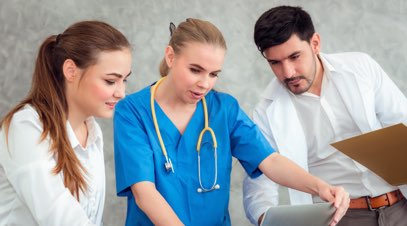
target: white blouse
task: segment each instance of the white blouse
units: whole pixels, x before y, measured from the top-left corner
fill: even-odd
[[[40,143],[40,137],[43,130],[42,125],[36,110],[28,105],[14,115],[10,125],[7,145],[5,131],[0,131],[0,225],[48,225],[52,226],[61,225],[102,225],[102,218],[105,195],[105,175],[103,149],[103,139],[101,130],[94,118],[90,117],[86,122],[89,134],[86,147],[81,147],[68,121],[67,123],[67,131],[70,142],[78,158],[87,171],[86,178],[88,186],[87,192],[81,194],[79,203],[64,185],[62,173],[54,175],[53,170],[56,164],[56,158],[50,151],[50,140],[49,136]]]

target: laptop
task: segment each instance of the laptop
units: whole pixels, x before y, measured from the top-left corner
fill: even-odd
[[[261,226],[327,226],[330,224],[336,209],[334,207],[331,203],[315,203],[317,204],[301,205],[285,205],[273,207],[269,208],[266,212],[260,225]]]

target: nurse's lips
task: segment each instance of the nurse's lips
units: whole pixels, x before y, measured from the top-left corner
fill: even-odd
[[[201,99],[204,95],[204,93],[199,92],[195,92],[191,91],[192,97],[196,99]]]

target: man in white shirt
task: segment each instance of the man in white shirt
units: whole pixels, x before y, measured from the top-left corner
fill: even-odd
[[[313,174],[333,185],[343,186],[350,195],[351,201],[348,211],[338,225],[407,225],[407,202],[403,195],[407,194],[406,186],[396,187],[389,184],[371,171],[330,146],[333,142],[402,122],[407,124],[407,99],[377,63],[365,53],[320,54],[320,36],[315,32],[310,15],[299,7],[279,6],[266,11],[256,22],[254,38],[256,45],[269,64],[276,77],[267,87],[260,102],[254,110],[253,118],[272,146],[282,154]],[[268,207],[279,205],[279,193],[285,190],[263,176],[254,179],[246,178],[243,185],[245,211],[252,224],[258,224]],[[288,189],[290,205],[305,204],[322,201],[317,198],[298,191]]]

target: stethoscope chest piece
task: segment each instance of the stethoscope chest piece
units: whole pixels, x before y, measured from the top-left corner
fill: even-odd
[[[164,164],[166,171],[168,172],[172,171],[173,174],[174,172],[173,166],[171,160],[171,159],[168,158],[168,159]]]

